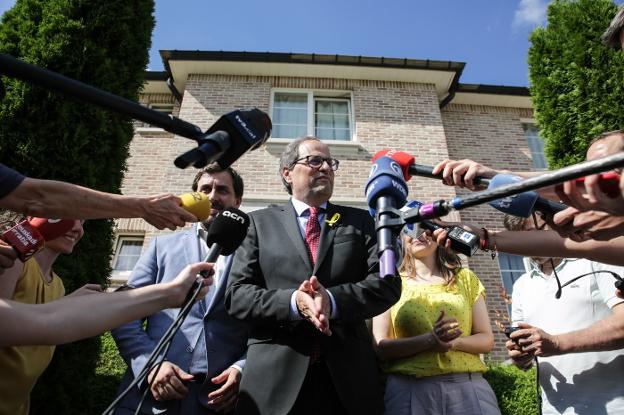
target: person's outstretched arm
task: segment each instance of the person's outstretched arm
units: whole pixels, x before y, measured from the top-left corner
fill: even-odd
[[[58,181],[26,178],[11,192],[0,199],[0,207],[32,216],[39,217],[78,219],[123,218],[140,217],[159,229],[168,228],[174,230],[178,227],[184,226],[186,222],[196,222],[198,218],[180,207],[180,200],[176,195],[166,194],[144,197],[135,197],[102,192],[72,184]]]
[[[213,263],[197,263],[188,266],[171,282],[144,287],[122,292],[106,293],[95,293],[88,295],[66,297],[49,303],[37,305],[25,304],[8,300],[0,300],[0,346],[35,345],[53,345],[66,343],[93,336],[133,320],[142,318],[162,309],[180,307],[183,303],[198,273],[203,270],[213,273]],[[198,298],[205,296],[212,281],[212,276],[202,280],[204,287]]]

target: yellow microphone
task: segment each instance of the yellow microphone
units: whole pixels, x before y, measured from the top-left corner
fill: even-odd
[[[177,196],[181,199],[181,207],[193,214],[201,221],[205,220],[210,216],[211,210],[211,203],[209,197],[205,193],[199,192],[193,192],[187,193]]]

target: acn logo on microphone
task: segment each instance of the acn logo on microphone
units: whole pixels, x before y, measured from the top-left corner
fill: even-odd
[[[241,224],[245,224],[245,219],[241,216],[233,212],[226,210],[222,212],[222,215],[228,217],[241,223]]]

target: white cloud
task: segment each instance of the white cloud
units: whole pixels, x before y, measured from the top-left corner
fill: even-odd
[[[514,15],[513,26],[516,27],[541,25],[546,19],[546,12],[549,0],[521,0]]]

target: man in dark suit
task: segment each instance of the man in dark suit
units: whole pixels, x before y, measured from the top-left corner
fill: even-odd
[[[292,198],[286,205],[252,212],[248,235],[235,256],[226,291],[226,307],[232,316],[252,323],[247,362],[241,385],[236,412],[242,414],[378,414],[383,412],[382,392],[374,353],[365,320],[383,312],[399,299],[401,287],[398,277],[380,279],[378,273],[374,222],[367,211],[328,203],[333,191],[334,174],[339,162],[331,157],[328,146],[314,137],[305,137],[289,144],[280,158],[281,179]]]

